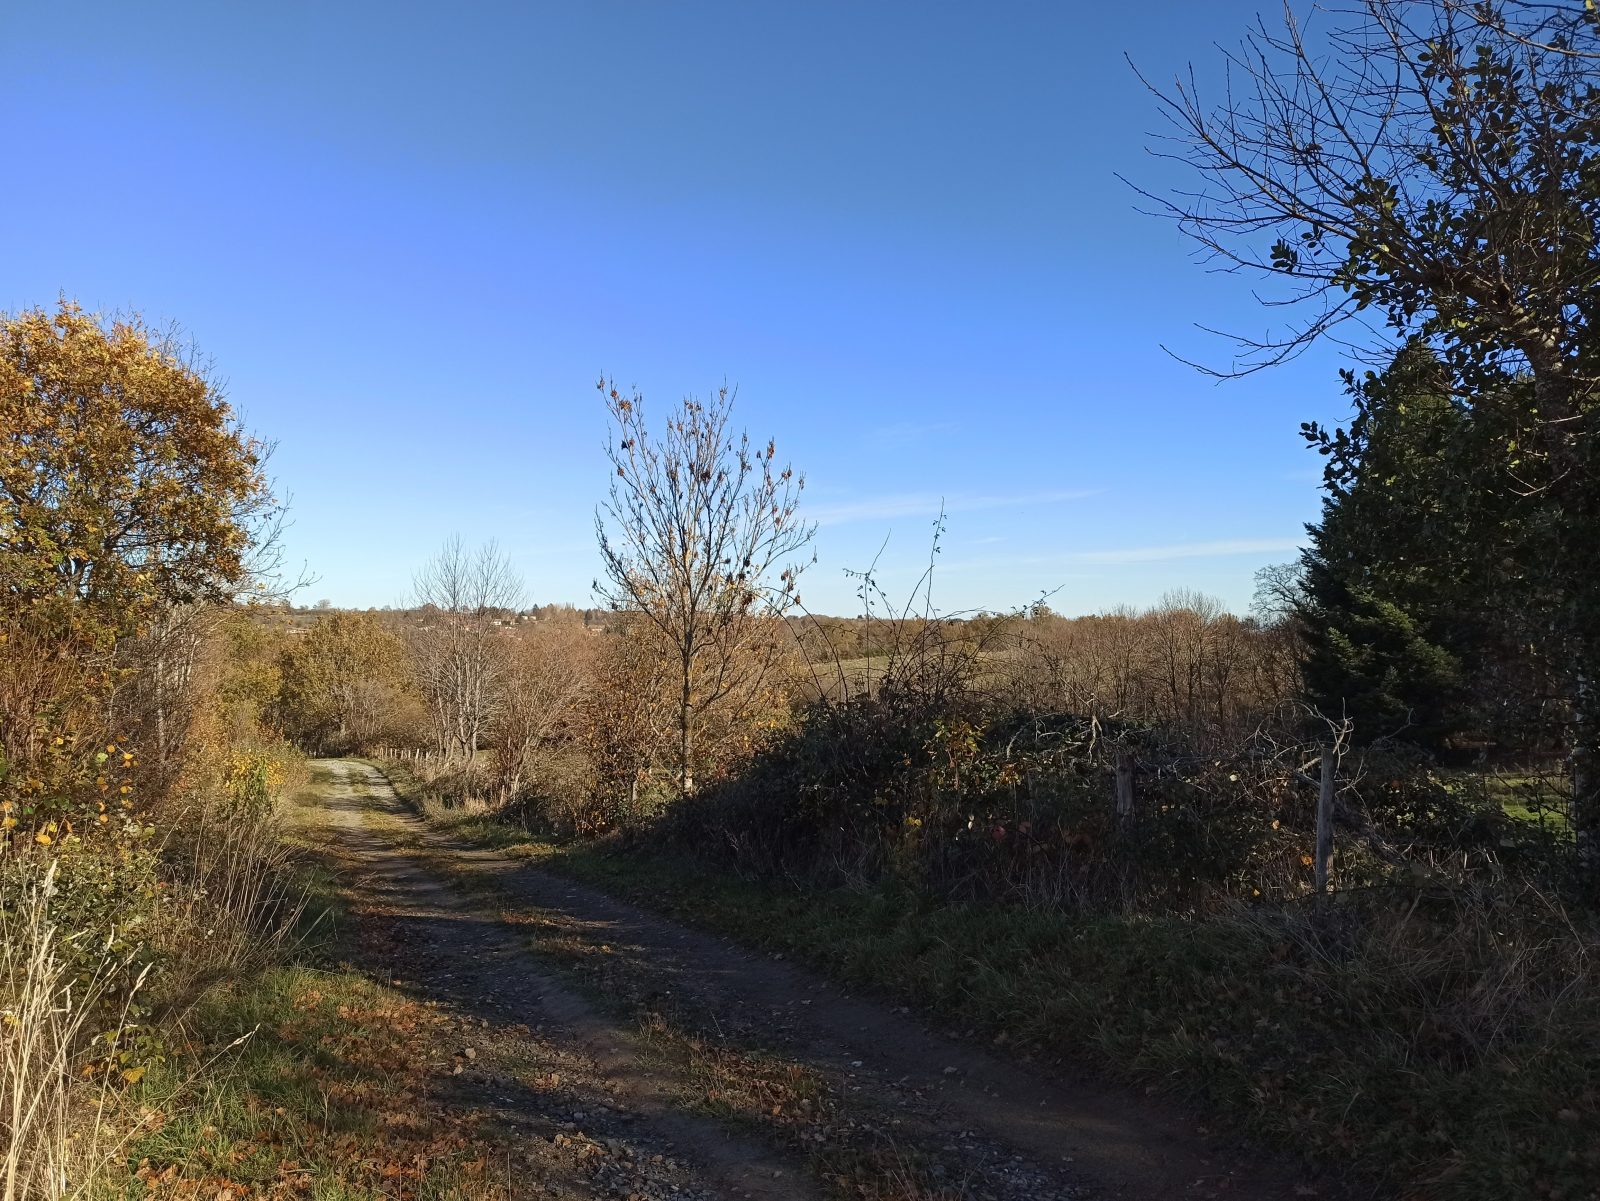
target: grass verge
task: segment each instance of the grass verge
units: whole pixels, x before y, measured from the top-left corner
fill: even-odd
[[[422,1201],[480,1201],[508,1196],[505,1141],[487,1112],[441,1100],[437,1077],[450,1074],[454,1017],[373,979],[346,961],[354,934],[337,887],[338,866],[308,853],[298,865],[308,897],[293,955],[209,990],[187,1017],[168,1055],[120,1100],[141,1131],[128,1145],[126,1179],[113,1190],[121,1196],[204,1201],[241,1201],[246,1197],[314,1198],[318,1201],[370,1201],[396,1197]],[[285,803],[292,829],[316,799],[308,792]]]
[[[132,1147],[132,1195],[184,1198],[267,1196],[365,1199],[382,1197],[469,1198],[504,1195],[496,1176],[496,1145],[471,1115],[429,1102],[427,1042],[449,1026],[449,1018],[348,970],[299,965],[269,969],[255,979],[216,991],[195,1014],[192,1040],[180,1062],[210,1062],[210,1070],[185,1080],[166,1073],[150,1080],[146,1095],[162,1115]]]

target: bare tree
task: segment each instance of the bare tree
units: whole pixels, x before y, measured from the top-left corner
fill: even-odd
[[[780,618],[798,599],[796,584],[815,527],[802,521],[796,509],[804,481],[788,466],[777,466],[774,442],[753,450],[746,433],[735,438],[728,427],[734,394],[726,385],[708,402],[687,398],[658,434],[648,429],[641,394],[625,395],[604,379],[598,384],[615,425],[606,452],[615,470],[608,500],[596,514],[596,530],[607,579],[595,589],[613,608],[637,612],[660,632],[670,649],[675,686],[676,775],[683,794],[693,793],[702,749],[696,739],[707,713],[719,706],[739,711],[753,704],[784,649]]]
[[[459,536],[454,536],[415,574],[415,603],[426,611],[421,625],[413,632],[419,686],[428,707],[437,747],[448,764],[470,764],[494,716],[503,658],[496,622],[514,612],[521,602],[524,586],[511,565],[492,540],[470,553]]]
[[[1286,704],[1293,695],[1293,675],[1285,670],[1286,651],[1280,629],[1233,617],[1214,597],[1180,589],[1167,593],[1156,607],[1141,612],[1125,607],[1093,616],[1066,619],[1044,610],[1033,610],[1019,632],[1018,652],[1013,661],[1016,694],[1033,706],[1109,719],[1157,722],[1183,731],[1190,740],[1227,745]]]
[[[223,610],[211,603],[168,603],[156,607],[138,632],[120,641],[116,653],[120,671],[106,706],[116,728],[134,732],[152,777],[163,792],[176,780],[199,699],[196,678]]]
[[[1170,722],[1195,727],[1202,716],[1202,694],[1213,627],[1223,613],[1222,604],[1213,598],[1190,590],[1168,590],[1145,618],[1151,634],[1149,671],[1162,699],[1158,704]]]
[[[488,733],[502,805],[515,800],[524,789],[538,784],[544,755],[565,728],[570,726],[589,687],[593,676],[591,639],[579,626],[570,624],[527,632],[508,642],[498,705]]]

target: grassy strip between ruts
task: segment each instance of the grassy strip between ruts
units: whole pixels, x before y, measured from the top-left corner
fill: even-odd
[[[986,906],[949,906],[897,886],[811,889],[708,871],[705,864],[635,847],[627,851],[544,838],[477,816],[442,809],[398,769],[395,785],[440,828],[462,839],[540,860],[543,866],[755,946],[796,955],[841,981],[876,991],[976,1032],[1024,1060],[1086,1059],[1130,1080],[1195,1099],[1228,1124],[1385,1183],[1399,1196],[1464,1201],[1508,1196],[1586,1201],[1600,1196],[1600,987],[1589,962],[1593,935],[1540,923],[1529,901],[1518,901],[1521,924],[1504,930],[1506,912],[1461,913],[1448,898],[1422,898],[1407,911],[1365,908],[1359,897],[1327,914],[1260,908],[1200,918],[1040,915]]]

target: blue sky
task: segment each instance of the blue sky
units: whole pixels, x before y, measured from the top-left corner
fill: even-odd
[[[1289,558],[1316,506],[1317,460],[1302,447],[1298,423],[1344,413],[1331,348],[1271,372],[1219,386],[1162,354],[1161,345],[1224,362],[1229,347],[1193,328],[1197,321],[1263,333],[1271,323],[1243,279],[1206,274],[1170,225],[1140,213],[1119,172],[1157,189],[1182,178],[1143,149],[1159,118],[1122,54],[1156,77],[1215,63],[1214,41],[1236,41],[1257,5],[1001,3],[298,3],[155,2],[0,6],[0,94],[7,116],[8,183],[0,191],[0,310],[52,303],[58,294],[183,325],[209,357],[253,430],[278,443],[272,470],[294,504],[288,551],[321,579],[300,599],[373,606],[403,600],[413,570],[449,534],[498,539],[526,576],[533,599],[587,602],[596,569],[592,513],[606,486],[599,375],[639,386],[658,413],[683,396],[737,383],[739,421],[805,472],[819,555],[801,590],[814,610],[853,611],[845,567],[864,567],[888,538],[880,566],[890,592],[904,591],[920,569],[941,498],[949,516],[936,595],[945,609],[1013,607],[1049,590],[1067,613],[1154,601],[1167,587],[1199,587],[1243,609],[1257,567]]]

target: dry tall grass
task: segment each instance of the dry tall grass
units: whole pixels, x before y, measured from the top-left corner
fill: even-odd
[[[8,905],[0,905],[0,1135],[5,1140],[0,1162],[3,1173],[2,1201],[60,1201],[86,1195],[115,1150],[104,1121],[106,1094],[114,1081],[110,1071],[93,1071],[116,1044],[128,1022],[129,1008],[146,979],[142,971],[122,998],[115,1025],[110,1031],[93,1031],[89,1024],[131,961],[115,949],[112,936],[97,931],[60,929],[52,915],[58,864],[20,862],[21,881]],[[86,976],[80,966],[81,956],[68,953],[70,944],[90,940],[105,941]]]
[[[150,1008],[159,1027],[181,1020],[211,985],[279,961],[290,948],[305,902],[273,805],[242,806],[225,801],[196,802],[184,814],[182,839],[167,843],[160,860],[161,885],[148,903],[154,912],[142,914],[124,906],[112,919],[72,894],[58,862],[14,848],[5,852],[6,885],[0,898],[0,1201],[66,1201],[91,1195],[134,1131],[116,1116],[118,1090],[142,1075],[141,1066],[122,1057],[134,1029],[135,1005]],[[143,944],[127,941],[134,931],[145,931]],[[71,853],[90,857],[97,853],[78,846]]]
[[[179,825],[182,841],[167,848],[172,867],[157,936],[163,948],[181,958],[174,966],[182,979],[168,982],[180,997],[193,997],[210,981],[252,970],[283,958],[305,906],[305,893],[294,874],[294,852],[283,837],[276,805],[239,807],[226,801],[203,800],[193,803]]]

